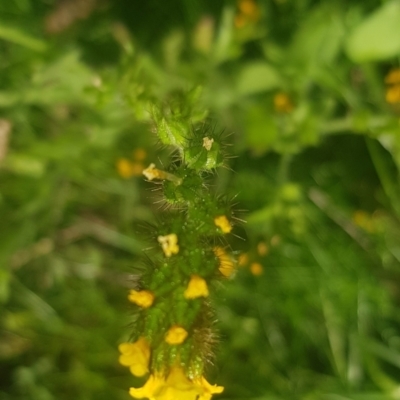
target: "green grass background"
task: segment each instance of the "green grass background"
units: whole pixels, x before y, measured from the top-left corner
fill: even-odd
[[[257,16],[240,28],[234,23],[240,12],[236,1],[210,0],[97,0],[12,0],[0,2],[0,118],[12,124],[7,145],[3,128],[0,167],[0,400],[128,400],[128,387],[142,384],[118,364],[117,344],[129,336],[130,311],[126,296],[132,281],[138,278],[143,243],[135,228],[137,219],[151,220],[159,211],[156,195],[142,177],[122,178],[115,167],[119,158],[133,159],[134,149],[146,149],[146,163],[168,164],[171,152],[157,143],[150,110],[154,107],[169,107],[171,126],[188,129],[190,124],[207,116],[217,128],[225,130],[231,156],[211,184],[217,193],[234,197],[245,225],[235,227],[232,248],[263,266],[263,274],[255,277],[248,266],[239,267],[235,279],[222,284],[214,296],[220,339],[214,364],[207,373],[210,380],[226,387],[220,399],[253,400],[301,399],[308,400],[367,400],[400,399],[400,194],[398,170],[400,166],[400,102],[387,105],[385,75],[400,64],[400,2],[396,0],[257,0]],[[286,93],[294,107],[290,112],[280,112],[273,106],[276,93]],[[269,251],[260,254],[260,242]]]

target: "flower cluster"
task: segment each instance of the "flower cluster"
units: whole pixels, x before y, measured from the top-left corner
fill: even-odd
[[[233,275],[236,262],[225,239],[234,229],[233,216],[229,205],[215,197],[204,183],[205,175],[221,164],[223,146],[220,134],[216,134],[212,128],[206,132],[202,129],[193,128],[191,133],[183,140],[181,136],[171,137],[171,130],[166,137],[161,135],[161,139],[178,148],[181,159],[166,169],[160,169],[153,163],[143,170],[143,175],[150,181],[155,181],[162,186],[165,201],[172,207],[159,218],[159,224],[148,227],[154,253],[149,256],[150,261],[138,288],[130,290],[128,298],[137,310],[132,336],[133,342],[120,344],[120,364],[129,368],[132,374],[138,377],[147,377],[142,387],[129,389],[130,396],[137,399],[146,398],[150,400],[209,400],[214,395],[223,392],[223,387],[209,384],[203,375],[206,363],[212,358],[212,349],[215,341],[212,312],[209,297],[215,279],[225,279]]]
[[[260,276],[264,274],[264,267],[266,263],[265,259],[270,253],[271,249],[279,245],[280,241],[280,237],[278,235],[274,235],[268,242],[264,240],[259,241],[255,248],[249,252],[241,254],[238,259],[238,267],[247,267],[252,275],[256,276]]]

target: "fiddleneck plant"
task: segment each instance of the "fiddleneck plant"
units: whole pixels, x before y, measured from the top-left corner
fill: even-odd
[[[226,241],[226,237],[232,230],[234,217],[229,203],[221,200],[210,191],[206,182],[207,176],[224,162],[224,148],[222,135],[209,125],[198,121],[192,125],[181,122],[188,116],[181,109],[165,110],[153,107],[152,113],[157,133],[163,145],[174,146],[178,155],[170,166],[162,169],[152,163],[142,172],[147,179],[161,184],[164,200],[171,207],[162,213],[157,224],[150,227],[151,237],[156,254],[149,256],[146,269],[141,278],[140,287],[131,290],[128,297],[138,310],[132,335],[132,342],[120,344],[120,363],[129,368],[134,376],[147,378],[142,387],[130,389],[129,393],[134,399],[165,400],[210,400],[212,395],[223,392],[223,387],[208,383],[204,376],[205,365],[212,359],[216,335],[213,324],[215,320],[209,298],[210,294],[215,287],[214,280],[230,277],[234,271],[235,261]]]

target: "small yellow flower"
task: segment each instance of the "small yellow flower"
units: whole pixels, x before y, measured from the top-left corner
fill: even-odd
[[[235,25],[237,28],[241,28],[247,25],[258,21],[260,17],[260,10],[258,6],[254,0],[238,0],[238,7],[239,11],[235,18]]]
[[[122,158],[117,161],[117,170],[119,175],[123,178],[128,179],[134,176],[140,176],[142,173],[144,167],[143,166],[140,162],[130,162],[129,160]]]
[[[182,368],[178,367],[172,367],[166,378],[161,374],[152,374],[142,388],[131,388],[129,393],[133,398],[138,399],[146,398],[150,400],[210,400],[213,394],[221,393],[224,387],[209,384],[205,378],[203,377],[191,380],[186,376]]]
[[[219,268],[219,272],[226,277],[230,277],[234,271],[234,264],[232,259],[230,255],[228,255],[222,247],[215,247],[214,250],[215,255],[219,258],[220,263]]]
[[[399,104],[400,102],[400,68],[397,68],[392,70],[387,74],[385,78],[385,82],[388,86],[386,90],[385,98],[387,103],[392,104]]]
[[[394,68],[396,69],[392,69],[386,76],[385,79],[385,83],[388,84],[400,84],[400,68]]]
[[[129,294],[128,296],[128,300],[133,303],[143,308],[150,308],[154,301],[154,294],[150,291],[145,290],[137,291],[132,289]]]
[[[207,283],[203,278],[197,275],[192,275],[188,284],[187,288],[184,293],[184,297],[187,299],[194,299],[200,297],[207,297],[209,294]]]
[[[255,16],[258,12],[258,7],[256,3],[252,0],[240,0],[238,6],[239,10],[245,15],[250,16]]]
[[[258,276],[262,275],[263,273],[263,268],[261,264],[256,262],[255,262],[250,265],[250,270],[253,275]]]
[[[188,335],[188,332],[182,327],[178,325],[173,325],[168,331],[165,337],[165,341],[169,344],[173,345],[178,344],[180,344],[184,342]]]
[[[116,166],[118,174],[123,178],[127,179],[131,177],[132,177],[132,167],[130,161],[126,159],[122,158],[118,160]]]
[[[163,251],[166,257],[171,257],[172,254],[179,254],[178,238],[176,234],[172,233],[165,236],[158,236],[158,241],[161,245]]]
[[[395,104],[400,103],[400,84],[396,84],[387,88],[385,98],[387,103],[391,104]]]
[[[230,233],[232,229],[232,226],[229,221],[225,215],[221,215],[214,218],[214,221],[215,225],[221,229],[223,233]]]
[[[121,365],[129,367],[132,374],[136,376],[140,377],[144,375],[148,372],[148,368],[150,357],[150,347],[147,341],[144,337],[140,337],[135,343],[123,343],[119,345],[119,350],[121,354],[119,358],[119,361]]]
[[[273,101],[275,111],[281,113],[288,113],[292,111],[293,109],[293,104],[290,98],[286,93],[281,92],[276,94],[275,95]]]

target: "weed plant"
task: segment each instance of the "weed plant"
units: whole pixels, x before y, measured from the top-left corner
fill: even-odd
[[[303,399],[308,400],[383,400],[400,398],[400,335],[399,305],[400,253],[400,126],[400,6],[398,0],[376,1],[257,0],[193,1],[12,0],[0,2],[0,400],[128,400],[157,370],[159,379],[168,380],[168,369],[181,368],[178,381],[197,387],[186,397],[245,400]],[[145,336],[152,355],[138,366],[119,358],[122,352]],[[189,334],[179,343],[164,343],[171,323]],[[178,265],[182,273],[170,278],[156,274],[164,263]],[[176,283],[183,306],[181,317],[167,295]],[[193,275],[204,280],[191,300],[189,286]],[[158,400],[170,399],[163,391],[136,392]],[[170,307],[147,319],[161,297]],[[134,296],[141,290],[150,292],[151,306]],[[224,255],[228,261],[229,280],[220,264]],[[157,180],[158,186],[146,181],[143,171]],[[163,329],[145,330],[160,321]],[[186,304],[199,308],[191,316]],[[248,223],[233,224],[237,215]],[[202,258],[186,249],[200,250]],[[205,316],[195,319],[200,308]]]

